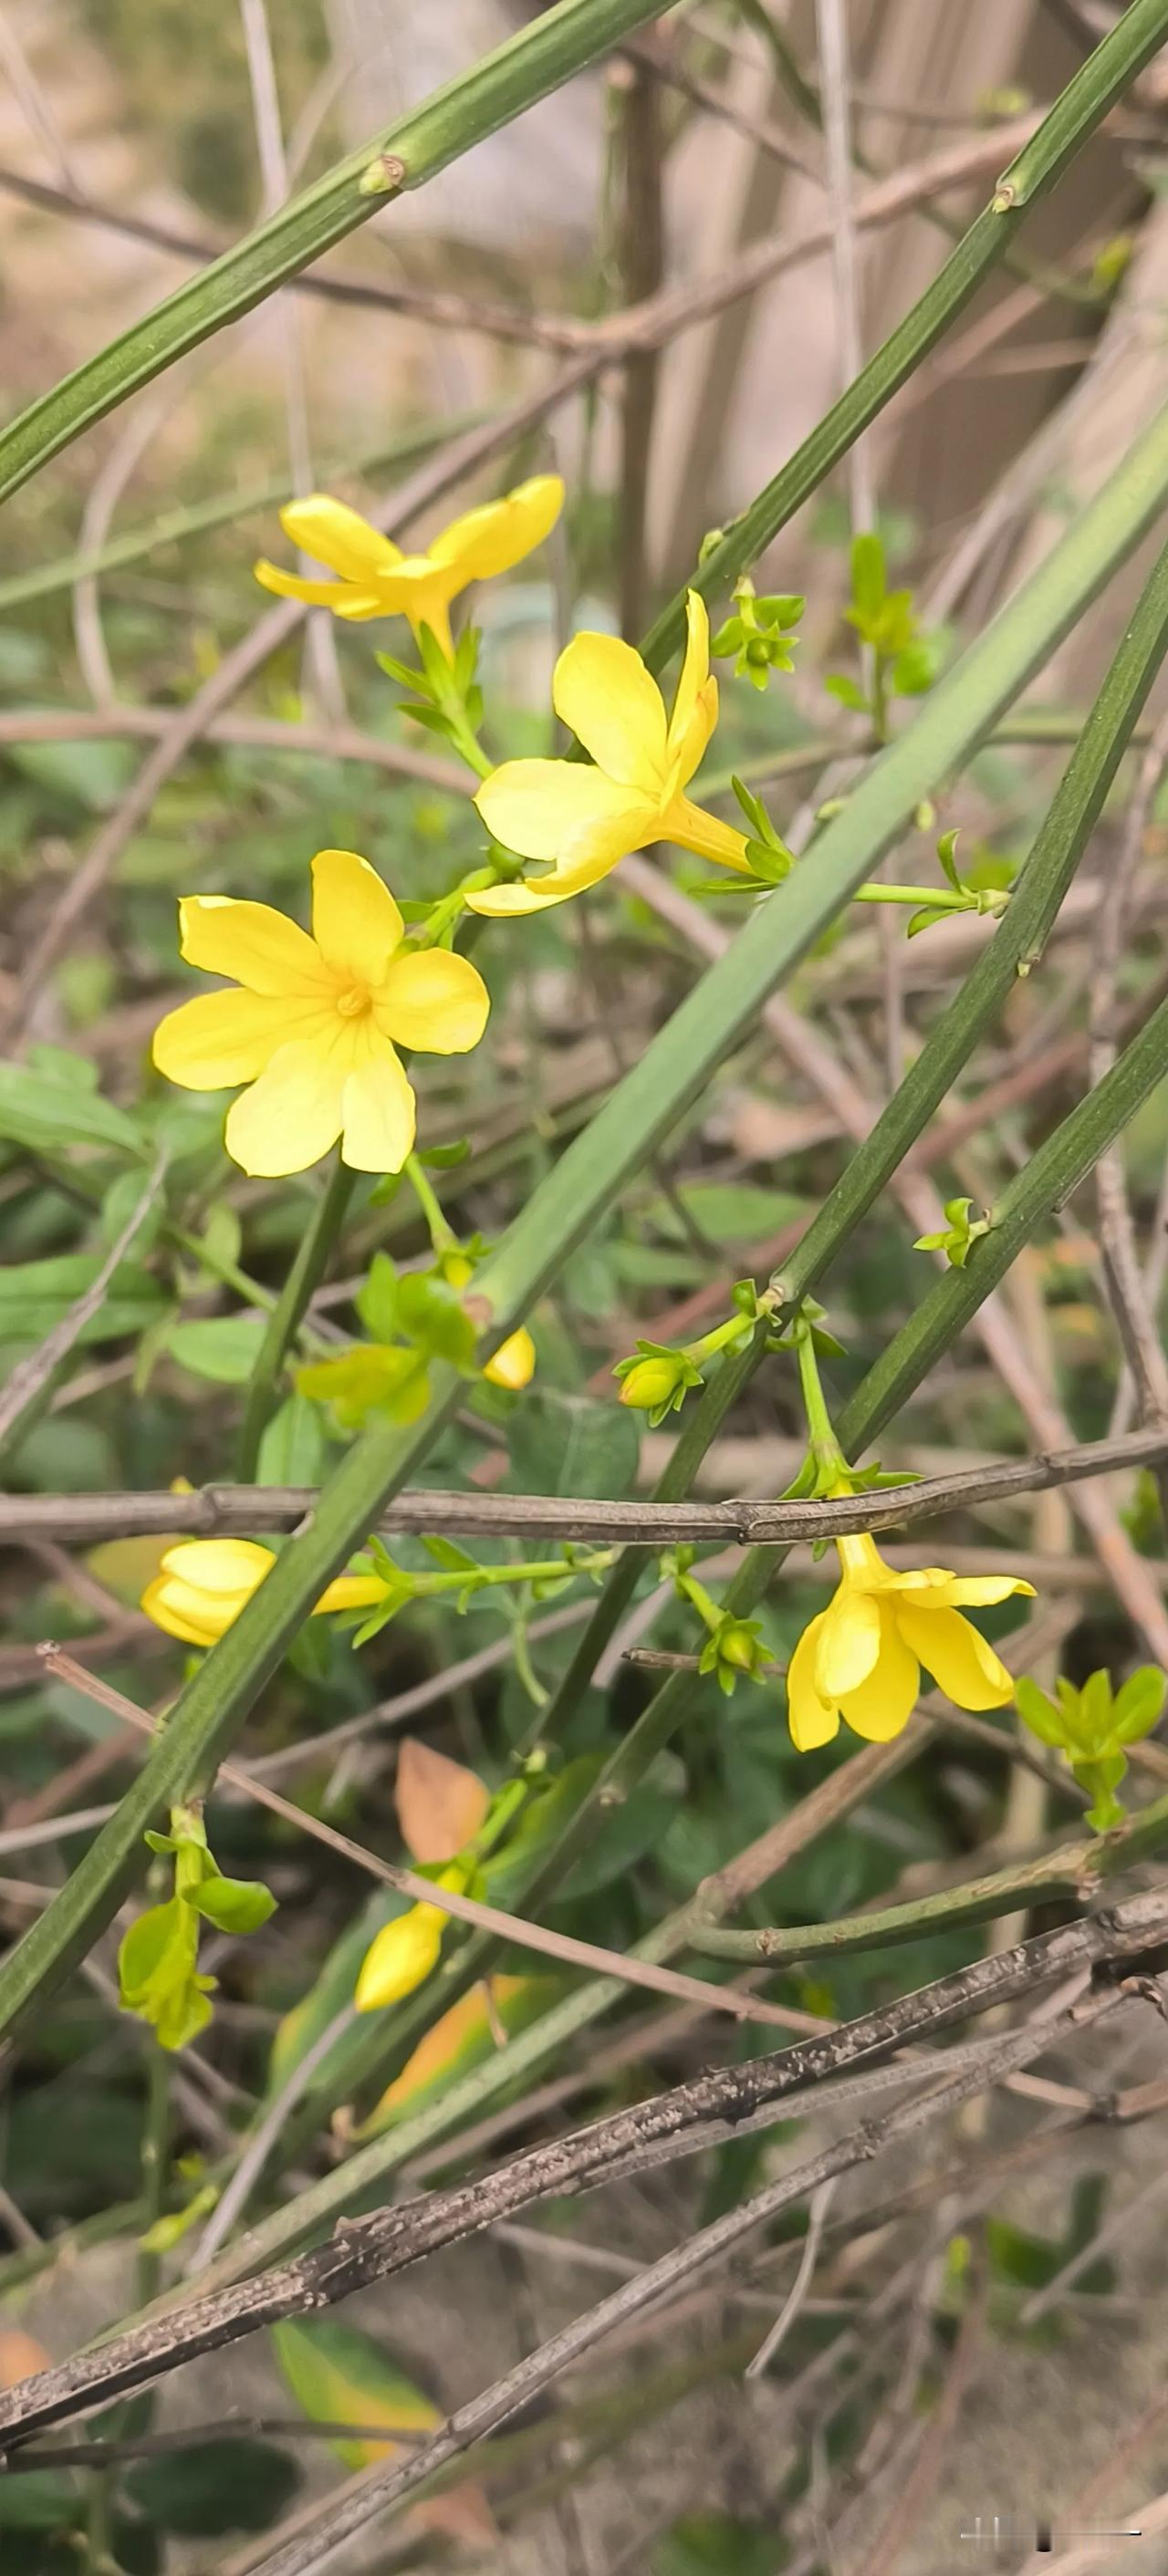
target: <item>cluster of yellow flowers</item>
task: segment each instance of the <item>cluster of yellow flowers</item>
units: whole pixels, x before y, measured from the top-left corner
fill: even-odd
[[[360,853],[330,848],[312,859],[312,935],[269,905],[220,895],[184,897],[179,907],[183,959],[230,982],[171,1011],[154,1034],[154,1063],[172,1082],[199,1091],[244,1087],[226,1117],[226,1150],[248,1175],[285,1176],[313,1166],[339,1142],[343,1162],[359,1171],[391,1175],[403,1169],[415,1143],[416,1099],[398,1049],[454,1056],[478,1046],[491,1006],[479,969],[446,946],[409,940],[399,907],[378,873]],[[633,851],[664,840],[737,872],[750,872],[746,837],[687,796],[719,718],[705,601],[689,591],[686,650],[671,710],[639,653],[607,633],[577,633],[555,664],[553,706],[590,758],[509,760],[486,775],[474,800],[490,835],[507,851],[548,871],[532,880],[472,884],[462,899],[489,919],[533,914],[588,889]],[[958,1706],[974,1711],[1007,1704],[1015,1689],[1009,1672],[959,1607],[994,1604],[1033,1587],[1007,1575],[960,1579],[940,1568],[895,1573],[864,1534],[840,1540],[841,1584],[798,1640],[787,1680],[790,1731],[801,1752],[829,1742],[843,1720],[865,1739],[887,1741],[908,1723],[924,1665]],[[318,493],[282,511],[285,534],[336,576],[310,579],[259,562],[261,584],[352,621],[404,614],[425,655],[427,635],[454,667],[449,607],[467,584],[509,570],[548,536],[564,501],[560,478],[542,475],[450,524],[423,553],[406,554],[352,510]],[[194,1646],[214,1643],[272,1568],[273,1552],[249,1540],[218,1540],[171,1547],[142,1605],[166,1632]],[[392,1930],[393,1972],[375,1947],[359,2002],[390,2000],[433,1965],[445,1917],[424,1905]],[[344,1574],[326,1588],[314,1614],[375,1605],[387,1589],[379,1576]],[[535,1362],[529,1335],[516,1333],[487,1370],[511,1388],[526,1384]],[[444,1264],[451,1284],[467,1285],[472,1263],[455,1248]]]
[[[398,906],[374,867],[357,853],[328,849],[313,858],[312,936],[270,906],[216,894],[180,901],[180,951],[188,963],[232,980],[236,988],[199,996],[165,1017],[154,1036],[153,1062],[174,1083],[202,1092],[248,1085],[227,1115],[227,1151],[248,1175],[274,1177],[306,1170],[337,1145],[350,1168],[384,1174],[401,1170],[415,1142],[416,1100],[397,1048],[447,1055],[470,1052],[483,1037],[491,1003],[479,970],[449,949],[410,944]],[[545,878],[468,892],[469,908],[495,917],[539,911],[593,885],[631,851],[662,838],[739,871],[747,868],[745,835],[693,805],[685,793],[718,721],[718,689],[709,667],[709,627],[704,601],[689,593],[688,644],[671,715],[639,654],[612,636],[581,632],[559,657],[552,686],[556,710],[592,756],[590,762],[530,759],[505,762],[484,781],[475,802],[490,833],[520,858],[552,863]],[[510,569],[545,538],[563,505],[560,478],[542,475],[452,523],[423,554],[407,555],[350,509],[321,494],[290,505],[280,514],[288,537],[335,570],[335,581],[309,580],[260,561],[255,570],[263,585],[356,622],[397,612],[451,655],[449,604],[469,583]]]

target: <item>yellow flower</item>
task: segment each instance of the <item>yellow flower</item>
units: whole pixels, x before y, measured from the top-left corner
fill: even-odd
[[[422,1983],[432,1972],[438,1961],[443,1935],[450,1918],[443,1909],[423,1901],[381,1928],[365,1957],[358,1978],[354,1999],[357,2011],[375,2010],[400,2000]],[[435,1884],[462,1892],[466,1872],[456,1864],[442,1873]]]
[[[341,1138],[342,1160],[357,1170],[391,1174],[401,1169],[413,1147],[416,1126],[416,1097],[393,1043],[443,1055],[470,1051],[482,1037],[491,1004],[482,978],[469,960],[445,950],[402,947],[404,922],[391,894],[369,862],[354,852],[326,849],[313,859],[313,936],[268,905],[216,895],[179,901],[181,952],[188,963],[235,979],[239,988],[196,997],[165,1017],[154,1035],[153,1062],[169,1080],[197,1091],[249,1085],[227,1114],[226,1150],[249,1175],[282,1176],[311,1167]]]
[[[941,1689],[959,1708],[979,1710],[1006,1705],[1013,1697],[1014,1681],[997,1654],[958,1607],[995,1604],[1014,1594],[1033,1594],[1033,1585],[1009,1575],[959,1578],[939,1567],[897,1573],[885,1563],[869,1533],[838,1540],[843,1578],[828,1608],[812,1620],[797,1643],[786,1678],[790,1731],[797,1750],[811,1750],[835,1738],[841,1716],[856,1733],[871,1741],[888,1741],[904,1729],[916,1701],[923,1662]]]
[[[259,1543],[239,1538],[183,1542],[168,1549],[161,1559],[161,1569],[142,1593],[140,1608],[166,1633],[191,1645],[211,1647],[233,1622],[276,1562],[274,1552]],[[314,1606],[313,1615],[372,1605],[384,1597],[386,1586],[379,1576],[343,1575],[333,1581]]]
[[[261,560],[254,567],[256,577],[267,590],[329,609],[344,619],[358,622],[388,615],[405,614],[416,637],[425,624],[449,658],[452,648],[448,605],[470,583],[506,572],[536,548],[550,532],[563,504],[563,483],[557,475],[543,475],[528,480],[500,500],[475,509],[454,520],[423,553],[407,555],[353,510],[321,493],[291,503],[279,513],[284,532],[301,551],[328,566],[340,577],[334,581],[306,579]]]
[[[536,1366],[536,1353],[533,1339],[525,1327],[520,1327],[502,1343],[485,1365],[483,1374],[489,1381],[510,1391],[519,1392],[529,1384]]]
[[[527,759],[504,763],[487,778],[474,801],[491,834],[506,848],[526,859],[555,862],[551,874],[537,880],[494,887],[466,896],[471,909],[492,916],[529,913],[563,901],[605,876],[624,856],[658,839],[671,842],[727,867],[747,872],[745,835],[690,802],[683,791],[699,766],[718,719],[718,687],[709,670],[709,625],[704,600],[692,590],[687,597],[688,643],[672,711],[668,718],[658,685],[633,647],[608,635],[581,632],[560,655],[553,680],[554,708],[590,754],[593,765],[564,760]]]
[[[491,1382],[511,1391],[520,1392],[530,1381],[536,1366],[535,1343],[526,1328],[521,1326],[501,1344],[484,1367],[483,1374]],[[473,1277],[473,1264],[465,1254],[447,1254],[444,1266],[448,1283],[457,1288],[465,1286]]]

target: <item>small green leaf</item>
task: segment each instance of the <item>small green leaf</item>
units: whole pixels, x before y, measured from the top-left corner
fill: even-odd
[[[71,1074],[50,1075],[20,1064],[0,1062],[0,1137],[33,1152],[54,1152],[73,1143],[103,1146],[141,1158],[145,1151],[144,1137],[129,1117],[89,1087],[93,1071],[83,1059],[61,1059],[73,1067]]]
[[[1112,1735],[1120,1744],[1129,1744],[1149,1734],[1155,1726],[1163,1709],[1168,1680],[1159,1667],[1145,1666],[1139,1668],[1128,1677],[1116,1697],[1112,1714]]]
[[[252,1377],[266,1329],[264,1317],[241,1313],[177,1323],[170,1330],[166,1343],[172,1357],[192,1375],[216,1383],[231,1385],[244,1384]]]

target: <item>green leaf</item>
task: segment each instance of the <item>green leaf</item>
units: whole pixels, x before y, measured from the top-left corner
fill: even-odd
[[[355,1299],[356,1311],[374,1341],[389,1344],[398,1332],[398,1275],[396,1266],[388,1254],[380,1250],[374,1253],[367,1277]]]
[[[1015,1699],[1019,1714],[1032,1732],[1049,1747],[1060,1750],[1066,1749],[1067,1733],[1065,1719],[1040,1687],[1029,1676],[1019,1676],[1015,1685]]]
[[[103,1146],[141,1158],[145,1150],[143,1137],[129,1117],[86,1085],[90,1067],[78,1061],[73,1078],[63,1074],[60,1079],[17,1063],[0,1062],[0,1137],[32,1152],[53,1153],[72,1144]]]
[[[251,1378],[264,1339],[266,1324],[263,1317],[241,1313],[174,1324],[169,1334],[167,1346],[172,1357],[195,1376],[226,1385],[245,1384]]]
[[[826,676],[823,684],[826,692],[851,711],[865,715],[871,712],[868,696],[859,683],[845,673],[831,673]]]
[[[505,1427],[516,1490],[544,1494],[616,1499],[629,1492],[635,1480],[640,1450],[640,1427],[628,1409],[535,1386]]]
[[[102,1265],[99,1255],[71,1254],[0,1268],[0,1343],[38,1342],[59,1326],[91,1287]],[[99,1311],[84,1324],[75,1348],[142,1333],[165,1312],[166,1298],[159,1281],[131,1263],[123,1263],[113,1272]]]
[[[953,828],[939,836],[936,846],[937,856],[943,872],[954,891],[959,893],[963,891],[961,880],[956,865],[955,852],[960,833],[959,828]]]
[[[1127,1744],[1139,1740],[1153,1730],[1163,1709],[1168,1680],[1159,1667],[1143,1666],[1132,1673],[1124,1683],[1115,1699],[1112,1720],[1113,1737],[1120,1743]]]
[[[290,2453],[264,2440],[242,2436],[217,2438],[176,2453],[133,2462],[124,2477],[125,2494],[140,2512],[167,2532],[191,2538],[215,2538],[233,2531],[257,2533],[267,2530],[288,2509],[300,2484],[301,2473]]]
[[[394,2451],[394,2435],[415,2437],[433,2429],[441,2420],[439,2409],[389,2357],[370,2335],[337,2320],[321,2319],[310,2322],[280,2322],[270,2332],[278,2368],[294,2400],[313,2422],[336,2421],[384,2426],[384,2441],[340,2438],[328,2445],[348,2468],[355,2470]]]
[[[6,2533],[19,2531],[49,2533],[74,2529],[80,2517],[80,2491],[73,2477],[50,2469],[41,2469],[0,2477],[0,2529]]]
[[[857,613],[868,620],[876,620],[886,597],[886,570],[883,542],[876,532],[859,534],[853,541],[851,551],[852,602]]]
[[[319,1483],[328,1451],[319,1413],[306,1394],[297,1391],[281,1404],[264,1429],[257,1457],[256,1481],[262,1485],[314,1486]]]
[[[657,2543],[649,2563],[651,2576],[778,2576],[786,2550],[778,2537],[720,2510],[684,2515]]]

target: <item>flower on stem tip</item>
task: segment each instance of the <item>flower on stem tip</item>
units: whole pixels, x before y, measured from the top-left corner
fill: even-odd
[[[482,1038],[490,1006],[486,985],[470,960],[444,949],[405,947],[403,915],[376,870],[356,852],[326,849],[313,859],[313,936],[269,905],[217,895],[182,898],[179,905],[181,953],[188,963],[233,978],[237,988],[199,995],[166,1016],[154,1034],[153,1062],[167,1078],[188,1089],[205,1091],[247,1084],[226,1118],[225,1149],[248,1175],[282,1176],[308,1169],[340,1139],[342,1160],[353,1169],[379,1173],[398,1172],[412,1149],[416,1126],[416,1098],[394,1044],[442,1055],[469,1052]]]
[[[453,598],[471,583],[506,572],[541,544],[558,518],[563,502],[563,483],[557,475],[533,477],[500,499],[455,518],[421,553],[407,554],[352,509],[326,495],[316,493],[288,505],[279,513],[284,532],[303,553],[328,566],[339,578],[331,581],[301,577],[261,559],[254,567],[256,578],[267,590],[326,608],[353,623],[396,614],[406,616],[416,637],[425,624],[449,659],[453,651],[448,611]]]
[[[160,1570],[142,1593],[140,1607],[164,1632],[188,1644],[209,1648],[227,1631],[277,1560],[273,1552],[262,1544],[244,1539],[191,1540],[169,1548],[162,1557]],[[382,1599],[387,1587],[379,1576],[346,1574],[334,1579],[314,1606],[312,1616],[370,1606]]]
[[[704,599],[692,589],[687,596],[688,642],[671,715],[667,717],[660,689],[634,648],[608,634],[579,633],[559,657],[553,680],[554,709],[590,755],[590,761],[527,759],[505,762],[485,780],[474,801],[488,829],[501,845],[524,859],[555,863],[546,877],[467,893],[469,908],[492,917],[534,912],[572,897],[610,872],[622,858],[656,840],[668,841],[742,873],[749,873],[745,835],[691,803],[684,791],[699,765],[718,721],[718,686],[709,669],[709,625]]]
[[[1012,1677],[991,1646],[959,1608],[995,1604],[1015,1594],[1033,1595],[1033,1585],[1008,1575],[960,1578],[939,1567],[896,1572],[884,1562],[869,1532],[837,1540],[843,1576],[828,1608],[813,1618],[796,1645],[786,1678],[791,1737],[800,1752],[817,1748],[835,1738],[841,1718],[867,1741],[887,1742],[905,1727],[918,1695],[922,1662],[945,1694],[960,1708],[978,1710],[1007,1705],[1015,1693]]]

